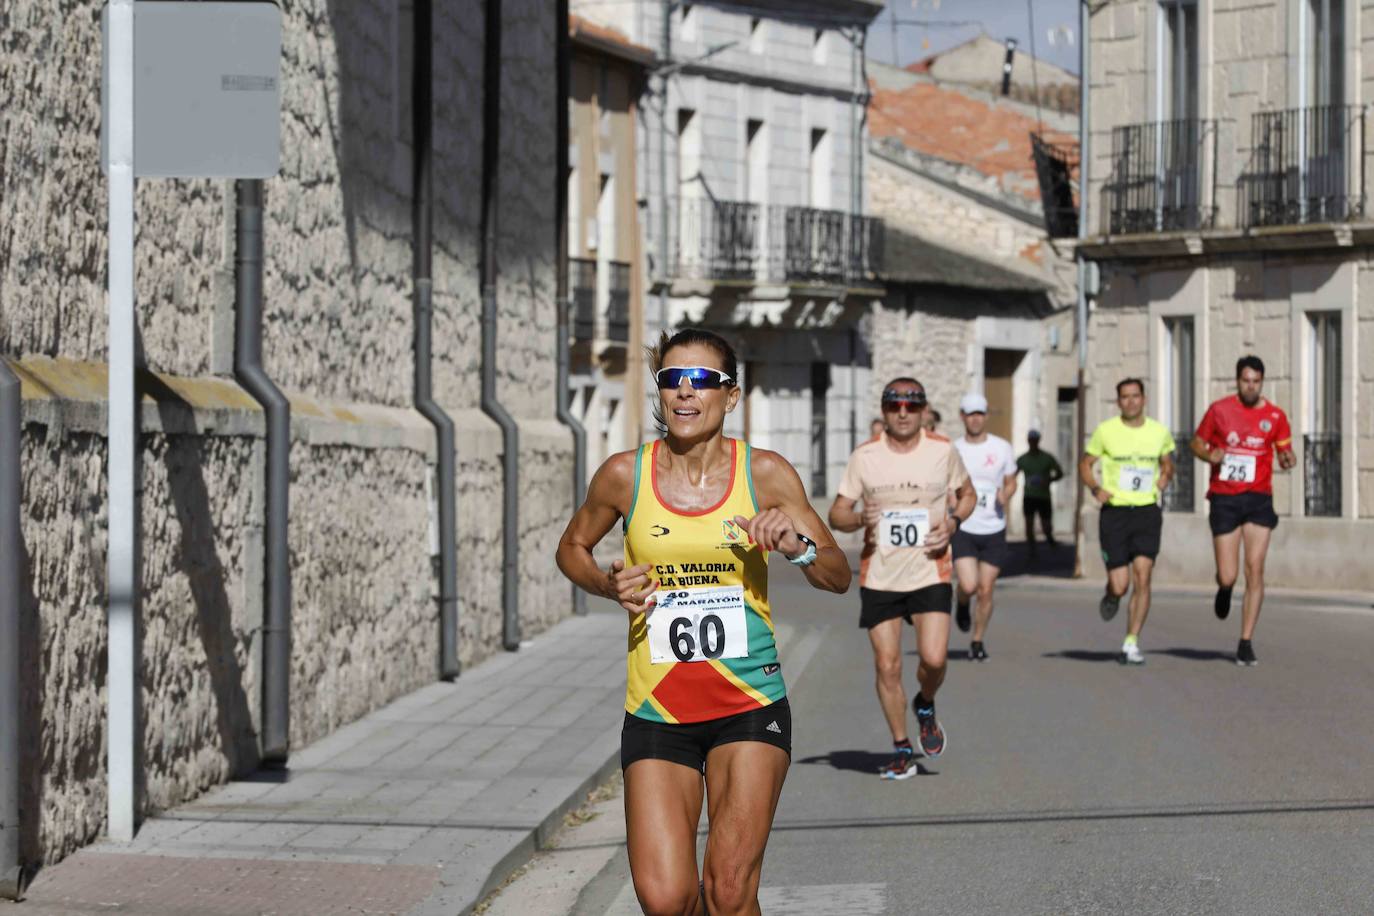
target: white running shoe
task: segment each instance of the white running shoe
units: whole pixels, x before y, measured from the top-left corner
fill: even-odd
[[[1144,655],[1136,641],[1124,641],[1119,658],[1120,664],[1135,665],[1140,665],[1144,664],[1146,660]]]

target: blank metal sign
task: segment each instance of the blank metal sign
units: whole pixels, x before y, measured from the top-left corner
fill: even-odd
[[[137,177],[269,178],[278,173],[280,162],[280,95],[281,11],[271,2],[157,2],[142,0],[134,5],[134,108],[135,130],[134,171]],[[108,124],[107,84],[109,56],[102,82],[102,124]],[[107,161],[106,138],[102,128],[102,165]]]

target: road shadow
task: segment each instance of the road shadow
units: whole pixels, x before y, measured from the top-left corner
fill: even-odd
[[[851,750],[837,750],[824,754],[798,759],[795,763],[808,765],[825,764],[835,769],[855,772],[867,775],[876,775],[882,766],[892,758],[892,752],[878,753],[869,751]],[[917,775],[938,775],[938,771],[929,770],[918,760]]]
[[[1092,662],[1116,662],[1120,653],[1116,651],[1107,651],[1068,649],[1055,652],[1042,653],[1042,658],[1061,658],[1070,660]]]
[[[1192,661],[1217,661],[1234,662],[1234,654],[1217,650],[1197,649],[1182,647],[1175,647],[1166,649],[1150,650],[1145,653],[1151,655],[1165,655]]]
[[[967,648],[963,649],[956,649],[952,648],[947,651],[947,661],[969,660],[969,651]],[[906,656],[919,657],[919,651],[913,649],[905,652]]]
[[[1007,558],[1001,572],[1001,578],[1011,578],[1027,575],[1043,576],[1055,578],[1072,578],[1075,564],[1075,553],[1073,545],[1060,541],[1052,548],[1041,541],[1037,546],[1036,554],[1032,557],[1026,541],[1007,542]]]

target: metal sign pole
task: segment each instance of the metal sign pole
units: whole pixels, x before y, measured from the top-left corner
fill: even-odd
[[[134,366],[135,344],[134,283],[134,0],[110,0],[108,7],[109,190],[108,211],[109,356],[108,425],[108,651],[107,671],[108,835],[113,840],[132,841],[135,830],[136,667],[135,470],[136,448]]]

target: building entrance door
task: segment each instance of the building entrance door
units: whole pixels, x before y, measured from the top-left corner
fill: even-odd
[[[984,392],[989,404],[987,426],[988,431],[1014,443],[1013,434],[1014,375],[1025,355],[1025,351],[1013,350],[985,349],[984,354]]]

